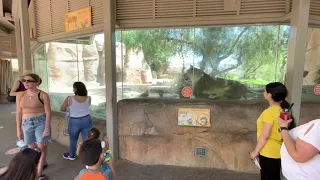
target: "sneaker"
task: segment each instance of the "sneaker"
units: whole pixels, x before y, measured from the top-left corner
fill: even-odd
[[[70,156],[70,153],[64,153],[63,156],[64,159],[71,160],[75,160],[76,159],[75,156]]]

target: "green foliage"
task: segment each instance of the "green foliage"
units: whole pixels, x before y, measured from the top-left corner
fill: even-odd
[[[122,31],[122,40],[117,33],[117,39],[122,42],[129,49],[137,49],[143,52],[145,62],[151,66],[152,71],[159,73],[164,73],[169,65],[169,58],[177,55],[181,57],[183,68],[185,64],[184,60],[188,53],[192,52],[195,57],[202,58],[199,65],[201,70],[208,72],[212,75],[229,79],[239,78],[248,79],[256,79],[266,81],[280,81],[283,77],[283,73],[286,62],[286,57],[289,32],[289,28],[285,26],[250,26],[246,27],[215,27],[205,28],[173,29],[143,30]],[[227,58],[237,63],[222,67],[219,65]],[[231,73],[235,68],[237,71]],[[276,63],[278,68],[275,71]]]
[[[133,49],[142,51],[144,56],[144,61],[150,66],[153,71],[158,72],[165,72],[169,65],[169,58],[175,54],[177,48],[173,42],[169,41],[166,30],[159,29],[157,30],[142,30],[134,31],[136,30],[128,31],[124,31],[122,34],[122,41],[127,49]],[[118,37],[117,39],[121,41],[121,38],[118,32]]]

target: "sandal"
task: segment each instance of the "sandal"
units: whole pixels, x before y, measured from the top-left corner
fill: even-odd
[[[43,174],[39,176],[39,180],[48,180],[49,179],[47,175]]]

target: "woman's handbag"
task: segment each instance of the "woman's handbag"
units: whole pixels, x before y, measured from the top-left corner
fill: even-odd
[[[7,100],[10,102],[16,102],[16,96],[10,96],[10,92],[11,90],[12,89],[8,88],[7,93]]]
[[[67,101],[67,109],[65,113],[65,117],[68,121],[70,117],[70,111],[69,104],[70,96],[68,96]]]
[[[67,109],[65,113],[65,117],[67,121],[69,121],[70,115],[70,111],[69,104],[70,96],[68,96],[67,101]],[[69,135],[68,130],[68,128],[66,128],[64,129],[64,133],[67,137]]]

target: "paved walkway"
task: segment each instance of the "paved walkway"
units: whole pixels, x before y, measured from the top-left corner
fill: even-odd
[[[121,160],[116,163],[116,169],[120,180],[259,180],[259,174],[253,174],[239,173],[230,171],[211,169],[190,168],[156,165],[158,166],[148,166],[140,165]],[[51,142],[49,148],[48,159],[49,167],[43,172],[49,176],[51,180],[72,180],[84,166],[77,160],[75,161],[67,161],[62,158],[62,154],[68,151],[68,147],[59,144],[55,142]],[[5,155],[5,152],[10,149],[15,148],[16,137],[15,118],[15,105],[8,105],[0,104],[0,143],[2,144],[0,147],[0,167],[7,166],[14,155]]]

